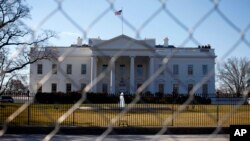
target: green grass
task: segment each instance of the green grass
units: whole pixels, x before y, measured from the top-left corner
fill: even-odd
[[[117,122],[113,122],[113,126],[119,126],[119,122],[123,120],[127,122],[129,126],[150,126],[159,127],[163,126],[164,121],[168,119],[167,125],[171,126],[200,127],[215,127],[218,125],[218,121],[223,121],[222,124],[223,127],[227,127],[232,124],[250,124],[250,105],[241,105],[238,109],[234,110],[236,106],[234,105],[220,105],[218,108],[217,105],[195,105],[194,108],[190,105],[185,110],[178,114],[172,119],[171,116],[176,112],[180,105],[162,104],[136,104],[135,108],[136,107],[144,107],[142,110],[138,109],[130,111],[123,116],[119,117],[120,111],[116,109],[107,110],[109,108],[117,107],[117,104],[98,104],[92,105],[84,104],[81,106],[90,107],[96,107],[96,109],[90,110],[82,110],[78,109],[65,120],[62,124],[64,126],[108,126],[115,117],[118,117]],[[47,104],[32,104],[20,114],[9,124],[12,125],[34,125],[49,126],[53,126],[58,118],[66,112],[72,105],[63,104],[59,105]],[[0,124],[2,124],[7,118],[9,116],[21,106],[21,104],[9,104],[0,104]],[[171,110],[163,109],[153,109],[156,107],[168,108]],[[106,110],[100,108],[101,107],[107,108]]]

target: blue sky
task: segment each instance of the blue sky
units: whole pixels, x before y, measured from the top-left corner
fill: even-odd
[[[83,32],[80,30],[86,30],[97,17],[110,7],[109,3],[105,0],[64,0],[62,3],[62,8],[69,17],[81,28],[78,28],[71,22],[59,11],[56,12],[48,19],[43,22],[50,13],[57,8],[57,2],[53,0],[26,0],[30,8],[31,6],[31,19],[25,20],[27,25],[39,31],[43,29],[48,29],[56,31],[59,34],[57,39],[50,40],[50,44],[56,46],[68,46],[73,43],[75,43],[78,36],[83,36]],[[232,46],[233,46],[240,37],[239,32],[235,30],[214,10],[195,31],[193,35],[196,40],[205,45],[210,44],[214,48],[219,60]],[[188,36],[188,32],[178,24],[162,9],[157,15],[153,17],[141,31],[140,36],[141,39],[148,38],[155,38],[157,44],[163,44],[163,38],[168,37],[170,44],[177,46],[181,45]],[[213,3],[209,0],[167,0],[166,6],[181,22],[183,24],[190,29],[209,11],[214,7]],[[114,8],[118,10],[123,9],[123,16],[135,29],[139,29],[150,16],[162,6],[160,0],[116,0],[114,3]],[[221,0],[218,7],[223,14],[242,31],[250,24],[250,7],[250,0]],[[119,35],[122,33],[121,26],[121,21],[118,16],[115,16],[112,10],[108,10],[92,27],[87,34],[87,38],[94,38],[99,37],[103,39],[109,39]],[[239,44],[229,56],[236,56],[245,57],[249,56],[250,48],[243,42]],[[136,37],[136,32],[129,27],[124,22],[124,34],[125,34],[131,37]],[[196,47],[197,45],[191,40],[185,44],[184,47]],[[250,28],[245,35],[245,39],[250,42]]]

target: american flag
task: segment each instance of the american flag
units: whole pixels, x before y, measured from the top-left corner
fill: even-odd
[[[114,14],[117,15],[121,15],[122,14],[122,10],[117,10],[119,11],[115,11]]]

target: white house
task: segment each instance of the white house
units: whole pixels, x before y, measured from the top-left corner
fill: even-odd
[[[66,47],[46,47],[45,51],[49,49],[57,52],[59,57],[57,61],[43,60],[30,65],[30,86],[31,92],[35,93],[39,91],[46,92],[56,92],[76,91],[80,90],[88,84],[93,82],[101,73],[108,68],[110,60],[113,59],[114,64],[101,80],[92,88],[92,92],[100,92],[115,93],[120,92],[131,93],[135,93],[136,89],[149,79],[162,66],[163,71],[158,73],[151,83],[143,90],[144,92],[149,91],[153,93],[160,92],[167,94],[171,94],[174,90],[179,93],[187,94],[196,85],[195,93],[203,94],[205,96],[215,93],[215,78],[214,74],[215,68],[215,60],[216,56],[213,49],[208,45],[190,48],[176,47],[168,44],[168,39],[164,38],[164,45],[155,45],[155,39],[136,40],[125,35],[121,35],[108,40],[104,40],[97,38],[89,39],[89,45],[82,45],[80,37],[78,39],[77,44]]]

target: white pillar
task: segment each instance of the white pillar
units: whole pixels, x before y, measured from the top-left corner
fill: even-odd
[[[57,85],[58,89],[56,90],[59,92],[66,92],[66,87],[65,89],[66,85],[66,81],[65,83],[66,77],[65,75],[67,75],[65,70],[67,69],[65,68],[64,67],[64,66],[61,60],[59,60],[57,73],[57,77],[59,80],[58,84]]]
[[[96,56],[91,56],[91,85],[93,85],[93,82],[96,77],[97,67],[96,68],[97,65],[96,60]],[[96,86],[95,84],[92,88],[92,92],[96,92]]]
[[[150,56],[149,67],[149,77],[151,77],[154,73],[154,57],[152,56]],[[149,85],[149,90],[150,92],[155,93],[154,79]]]
[[[114,63],[111,67],[110,80],[110,91],[111,93],[115,93],[115,61]],[[114,57],[110,58],[113,59],[113,58]]]
[[[134,59],[135,57],[134,56],[130,56],[130,93],[133,94],[135,93],[134,88],[135,90],[135,86],[134,73]]]

